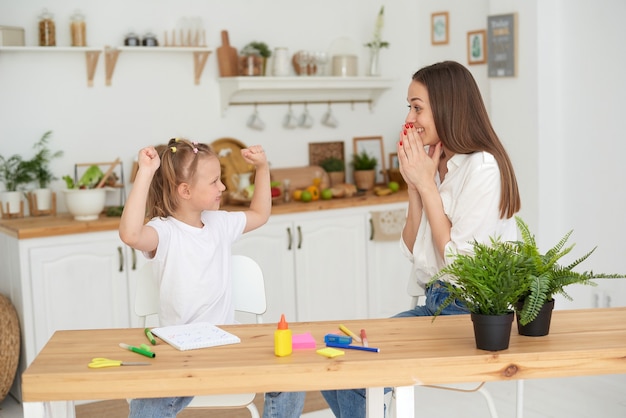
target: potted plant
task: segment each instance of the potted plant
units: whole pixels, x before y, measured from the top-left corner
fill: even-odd
[[[106,189],[100,185],[105,175],[98,165],[90,165],[77,182],[67,175],[62,178],[66,181],[67,188],[65,191],[65,201],[69,212],[73,215],[75,220],[85,221],[97,219],[99,215],[104,209],[106,201]]]
[[[626,278],[626,275],[588,272],[577,272],[572,270],[583,262],[595,251],[596,247],[568,265],[562,266],[558,262],[562,257],[571,252],[575,244],[566,247],[566,243],[573,231],[571,230],[567,233],[551,248],[543,255],[539,250],[534,236],[530,231],[526,223],[520,218],[516,216],[516,221],[522,240],[514,243],[515,251],[521,255],[528,258],[532,261],[531,284],[516,306],[518,331],[521,335],[536,336],[548,335],[549,331],[552,311],[554,307],[554,296],[559,293],[569,300],[573,299],[564,291],[567,286],[574,284],[597,286],[592,280],[600,278]]]
[[[266,75],[267,60],[271,55],[271,51],[266,43],[254,41],[247,44],[241,51],[242,58],[240,61],[240,65],[242,68],[240,72],[243,75],[259,75],[263,76]]]
[[[469,310],[473,324],[477,348],[492,351],[502,350],[508,348],[514,312],[514,304],[527,293],[530,283],[529,274],[532,269],[532,259],[517,252],[514,243],[502,241],[492,238],[490,244],[473,241],[473,254],[458,254],[452,263],[443,268],[432,278],[431,285],[447,275],[451,276],[455,281],[443,281],[449,295],[440,306],[434,317],[438,316],[444,308],[456,300],[461,301]]]
[[[53,206],[53,195],[49,187],[50,182],[57,179],[49,168],[49,165],[52,159],[63,156],[63,151],[57,151],[53,153],[48,147],[48,141],[53,131],[47,131],[38,142],[33,145],[37,152],[33,158],[26,163],[33,176],[33,179],[38,187],[29,194],[29,200],[31,207],[31,211],[35,214],[40,213],[46,213],[50,211]]]
[[[372,189],[375,183],[376,174],[375,169],[378,163],[376,157],[369,155],[366,150],[363,150],[359,153],[353,154],[352,162],[354,179],[357,189],[366,191]]]
[[[0,181],[5,185],[5,191],[1,193],[1,206],[3,217],[6,213],[9,216],[23,216],[23,205],[21,187],[33,181],[33,175],[26,161],[19,155],[14,155],[8,158],[0,155]]]
[[[344,160],[340,159],[336,157],[329,157],[320,162],[320,165],[329,175],[331,186],[340,184],[345,183],[345,165]]]

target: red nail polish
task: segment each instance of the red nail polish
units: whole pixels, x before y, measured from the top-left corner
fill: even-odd
[[[400,140],[399,145],[402,146],[403,144],[402,140],[401,142]]]
[[[409,128],[409,123],[405,123],[405,127],[404,125],[405,128]]]
[[[405,128],[403,132],[404,134],[405,136],[407,134],[407,130]]]
[[[414,127],[413,123],[409,123],[410,127],[413,128]]]

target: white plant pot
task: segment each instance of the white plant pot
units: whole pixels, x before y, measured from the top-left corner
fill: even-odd
[[[23,193],[20,191],[5,191],[0,194],[2,206],[2,210],[10,214],[16,214],[20,213]]]
[[[36,196],[37,208],[35,208],[39,211],[47,211],[51,209],[52,203],[52,193],[51,189],[47,188],[39,188],[41,189],[36,189],[31,192]],[[32,213],[32,207],[31,210]]]
[[[105,207],[106,195],[106,188],[99,188],[95,189],[64,189],[65,201],[69,213],[73,215],[75,220],[82,221],[96,220]]]

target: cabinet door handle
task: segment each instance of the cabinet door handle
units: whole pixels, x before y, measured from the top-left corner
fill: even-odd
[[[370,236],[369,240],[372,241],[374,237],[374,228],[373,219],[371,218],[369,219],[370,227]]]
[[[118,246],[118,250],[119,262],[119,271],[122,272],[123,270],[124,259],[123,252],[123,248],[120,246]]]
[[[298,233],[298,244],[297,248],[300,249],[301,249],[302,243],[302,235],[301,226],[299,226],[297,227]]]
[[[137,259],[136,250],[133,248],[131,248],[132,265],[132,269],[133,271],[137,269]]]
[[[292,248],[292,237],[291,228],[289,227],[287,227],[288,241],[288,250],[291,250]]]

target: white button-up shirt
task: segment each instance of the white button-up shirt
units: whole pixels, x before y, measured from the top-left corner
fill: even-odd
[[[472,254],[474,241],[489,243],[490,237],[499,238],[504,241],[517,240],[517,229],[514,217],[507,219],[500,219],[500,208],[501,184],[499,167],[492,154],[485,152],[477,152],[470,154],[455,154],[447,163],[448,172],[441,183],[438,174],[436,179],[444,210],[451,223],[451,239],[446,245],[444,254]],[[411,280],[416,280],[423,288],[440,269],[453,261],[454,257],[441,257],[435,246],[432,235],[431,226],[424,210],[413,249],[410,251],[401,238],[400,243],[402,252],[413,263]]]

